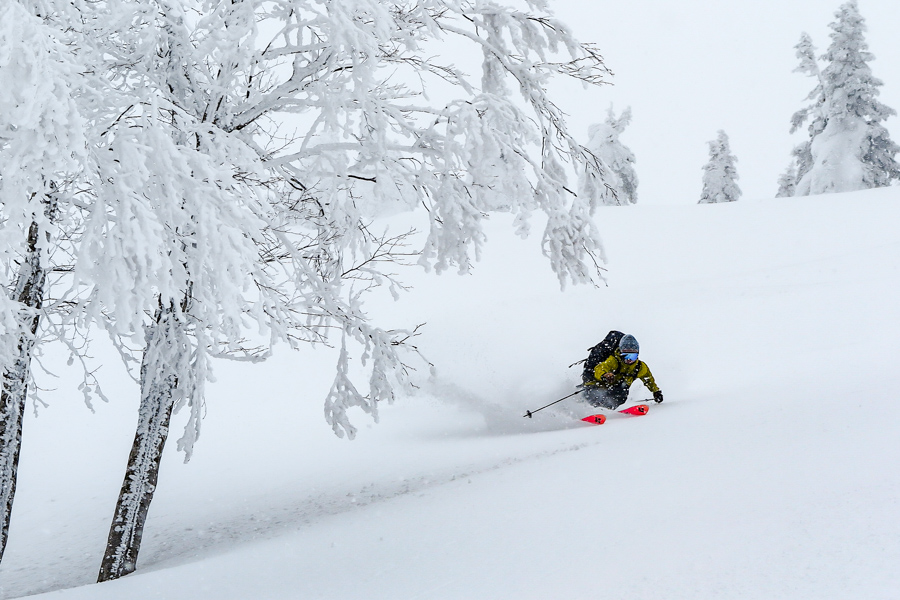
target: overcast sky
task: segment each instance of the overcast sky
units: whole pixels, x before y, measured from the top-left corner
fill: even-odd
[[[567,22],[582,41],[595,42],[615,75],[612,86],[586,90],[571,84],[554,87],[560,105],[570,114],[573,130],[586,142],[588,125],[603,119],[611,102],[618,111],[631,105],[634,119],[621,138],[636,153],[640,204],[681,204],[698,202],[701,188],[701,168],[708,156],[706,143],[724,128],[737,158],[743,200],[774,197],[777,177],[789,163],[791,149],[801,138],[789,135],[789,120],[814,85],[813,80],[793,71],[797,63],[794,47],[803,31],[809,32],[821,55],[830,41],[828,26],[841,2],[837,0],[746,0],[738,3],[719,0],[551,0],[556,16]],[[858,0],[868,26],[867,42],[876,59],[870,64],[876,77],[884,81],[880,99],[893,109],[900,109],[900,0]],[[900,143],[900,117],[885,122],[894,140]]]

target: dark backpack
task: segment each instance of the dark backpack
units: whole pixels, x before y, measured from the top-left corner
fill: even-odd
[[[596,366],[604,361],[612,355],[618,348],[620,342],[625,334],[619,331],[611,330],[601,342],[589,349],[589,356],[584,361],[584,367],[582,375],[583,382],[594,381],[594,370]]]

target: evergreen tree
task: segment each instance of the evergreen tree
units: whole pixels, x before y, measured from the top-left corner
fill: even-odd
[[[789,170],[794,172],[793,181],[789,186],[792,197],[796,192],[796,184],[811,170],[813,163],[811,150],[812,140],[824,130],[826,121],[822,109],[825,102],[820,70],[815,57],[816,49],[809,35],[804,32],[801,36],[800,42],[795,46],[796,55],[800,62],[793,72],[800,72],[814,78],[817,84],[806,97],[809,104],[792,115],[790,133],[794,133],[808,121],[807,131],[809,137],[792,150],[793,161]],[[782,181],[779,181],[779,190],[783,189]]]
[[[831,43],[822,58],[826,66],[819,71],[808,36],[804,35],[798,47],[798,55],[801,59],[799,70],[817,78],[817,86],[809,96],[814,102],[811,106],[798,112],[792,120],[792,132],[809,119],[810,139],[793,150],[798,172],[795,195],[805,195],[858,190],[889,185],[893,180],[900,179],[900,166],[894,158],[900,149],[891,139],[882,122],[897,112],[877,100],[882,82],[874,77],[868,63],[875,58],[869,51],[864,35],[867,27],[855,0],[851,0],[840,7],[832,24]]]
[[[604,203],[617,205],[636,204],[638,180],[634,167],[635,157],[631,150],[620,141],[619,137],[631,120],[632,116],[630,107],[625,109],[617,119],[611,106],[605,122],[591,125],[588,130],[589,140],[586,146],[601,162],[606,168],[606,180],[614,193],[607,194]],[[579,187],[585,187],[584,176]]]
[[[735,165],[737,158],[731,153],[728,136],[724,131],[720,130],[716,139],[709,142],[709,161],[704,167],[703,183],[700,204],[727,202],[732,202],[738,200],[742,193],[736,182],[739,177],[737,173]]]
[[[775,197],[789,197],[794,196],[796,187],[797,175],[797,170],[794,164],[792,162],[785,171],[779,178],[778,183],[778,190]]]

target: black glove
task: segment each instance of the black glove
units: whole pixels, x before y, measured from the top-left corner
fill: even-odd
[[[663,394],[661,391],[657,391],[653,393],[653,397],[656,403],[660,403],[663,402]]]

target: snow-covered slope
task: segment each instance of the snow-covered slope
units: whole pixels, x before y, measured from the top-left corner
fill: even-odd
[[[139,598],[188,599],[628,598],[897,599],[900,588],[900,401],[895,363],[900,355],[900,229],[900,188],[848,194],[703,206],[638,206],[605,209],[597,216],[609,254],[608,288],[559,290],[533,239],[521,242],[503,222],[492,224],[486,257],[471,276],[409,274],[415,290],[398,303],[371,304],[372,313],[392,326],[429,323],[418,345],[439,369],[420,395],[383,408],[381,424],[361,428],[357,441],[337,440],[322,419],[320,404],[330,382],[334,355],[328,351],[285,352],[261,366],[221,364],[209,394],[203,436],[189,465],[169,447],[149,519],[137,573],[118,581],[93,586],[131,438],[137,398],[129,383],[109,383],[113,402],[90,415],[61,381],[52,405],[26,423],[19,487],[7,551],[0,572],[0,599],[69,587],[46,595],[60,600]],[[603,426],[586,426],[575,418],[591,411],[573,399],[524,420],[521,413],[568,394],[579,380],[577,370],[566,368],[613,327],[635,334],[667,400],[642,418],[612,418]],[[649,396],[636,384],[632,397]]]

